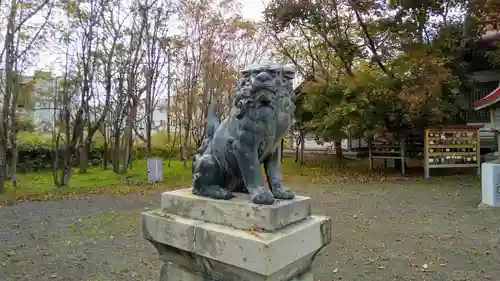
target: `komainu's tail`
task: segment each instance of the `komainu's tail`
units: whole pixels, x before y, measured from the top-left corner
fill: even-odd
[[[213,137],[219,125],[219,121],[217,117],[216,110],[216,105],[214,102],[210,102],[208,107],[207,118],[207,134],[206,139],[211,140]]]
[[[192,161],[196,161],[197,157],[204,153],[208,146],[208,145],[213,138],[216,131],[219,125],[219,121],[217,117],[215,103],[211,102],[210,101],[208,108],[206,123],[207,128],[206,135],[203,140],[200,146],[197,150],[197,155],[194,156],[194,160]]]

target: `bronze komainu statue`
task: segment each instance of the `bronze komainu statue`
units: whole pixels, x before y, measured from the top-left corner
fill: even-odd
[[[242,79],[236,93],[229,117],[219,124],[215,111],[215,106],[211,103],[207,119],[207,135],[194,158],[193,167],[193,194],[218,199],[231,199],[233,191],[249,192],[252,202],[258,204],[273,204],[274,198],[281,199],[294,199],[294,194],[283,185],[280,165],[281,149],[281,141],[292,124],[295,107],[294,103],[295,99],[292,84],[295,74],[294,70],[288,67],[272,63],[266,63],[247,67],[241,72]],[[270,188],[266,188],[260,164],[263,162],[268,183]]]

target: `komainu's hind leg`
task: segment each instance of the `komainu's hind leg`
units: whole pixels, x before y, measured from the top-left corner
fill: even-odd
[[[224,186],[220,176],[220,170],[218,165],[214,158],[211,154],[204,154],[195,161],[193,165],[193,186],[192,193],[196,195],[217,199],[227,200],[233,197],[232,193],[228,190],[221,187]]]

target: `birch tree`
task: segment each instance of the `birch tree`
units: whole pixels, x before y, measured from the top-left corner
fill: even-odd
[[[146,144],[146,151],[147,157],[151,157],[151,141],[153,126],[153,115],[155,111],[159,107],[158,103],[162,94],[168,85],[168,80],[170,75],[169,70],[165,73],[166,64],[170,64],[168,53],[166,57],[164,50],[166,45],[169,45],[170,39],[168,34],[169,30],[169,25],[168,21],[174,10],[171,3],[157,0],[155,0],[151,3],[146,2],[142,5],[146,8],[141,12],[140,16],[146,26],[146,34],[144,40],[145,55],[143,71],[144,75],[145,85],[144,113],[145,121],[145,136],[136,129],[135,132]],[[167,52],[171,51],[167,49]]]
[[[3,5],[5,28],[3,39],[3,48],[1,52],[1,56],[5,71],[2,75],[3,84],[1,88],[2,103],[0,115],[0,192],[4,191],[4,186],[7,174],[7,150],[10,144],[13,150],[13,157],[11,175],[13,184],[16,185],[17,148],[16,143],[18,119],[17,112],[18,99],[21,87],[22,73],[21,69],[29,63],[28,56],[35,56],[34,48],[41,45],[39,44],[46,39],[44,36],[52,10],[52,6],[48,0],[35,1],[28,3],[22,1],[12,0]],[[41,24],[34,24],[32,20],[35,16],[41,16],[43,20]]]

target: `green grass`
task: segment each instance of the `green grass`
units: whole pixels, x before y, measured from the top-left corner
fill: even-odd
[[[163,162],[164,182],[155,184],[147,183],[146,164],[145,160],[136,160],[127,176],[139,182],[130,184],[122,180],[121,176],[111,171],[96,167],[91,168],[87,173],[80,173],[75,169],[68,188],[58,188],[54,187],[51,171],[45,172],[22,174],[17,174],[18,184],[16,188],[8,184],[6,190],[0,196],[0,206],[30,200],[55,200],[71,196],[83,196],[91,194],[108,194],[121,195],[133,192],[141,192],[146,193],[189,186],[191,182],[191,169],[189,161],[187,169],[183,167],[183,162],[173,159],[171,167],[167,167],[167,161]],[[316,156],[307,160],[306,165],[301,166],[291,158],[284,159],[282,170],[284,181],[289,184],[325,184],[352,183],[356,184],[372,182],[407,181],[419,181],[431,184],[437,184],[441,181],[452,181],[459,184],[465,181],[479,184],[479,180],[473,177],[473,172],[460,176],[455,175],[443,177],[436,176],[424,182],[421,171],[409,176],[403,177],[395,170],[389,170],[382,172],[369,173],[367,160],[353,160],[345,159],[339,160],[331,156]]]
[[[79,173],[79,169],[74,169],[70,182],[69,187],[63,188],[55,188],[51,171],[21,174],[17,174],[17,187],[8,184],[5,190],[0,196],[0,204],[6,204],[31,200],[45,200],[60,199],[67,196],[76,196],[88,194],[108,193],[115,194],[126,194],[132,192],[145,192],[160,189],[177,188],[181,186],[188,186],[191,180],[191,167],[184,168],[182,161],[172,161],[171,167],[167,167],[167,160],[163,163],[164,182],[156,184],[147,183],[146,164],[146,160],[138,160],[133,162],[132,168],[127,175],[128,178],[132,178],[140,183],[134,184],[130,184],[122,179],[123,177],[115,173],[110,169],[106,170],[98,167],[91,167],[87,173]]]

